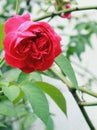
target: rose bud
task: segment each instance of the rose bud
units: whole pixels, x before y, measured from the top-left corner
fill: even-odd
[[[61,17],[64,18],[70,19],[71,17],[71,12],[69,13],[65,13],[67,14],[63,13],[62,12]],[[71,7],[71,4],[69,3],[65,5],[66,10],[67,9]],[[70,0],[67,1],[70,2]]]

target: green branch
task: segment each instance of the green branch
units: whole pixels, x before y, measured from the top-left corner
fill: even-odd
[[[92,96],[97,98],[97,92],[95,92],[85,87],[82,87],[82,86],[77,89],[80,90],[82,92]]]
[[[50,70],[55,73],[58,78],[64,83],[67,85],[68,89],[72,91],[75,90],[76,90],[76,89],[70,81],[61,73],[57,71],[56,70],[54,67],[51,67]],[[89,89],[88,89],[85,87],[79,86],[81,87],[78,87],[77,91],[78,90],[89,95],[97,98],[97,93]]]
[[[57,71],[53,65],[51,68],[50,66],[50,69],[61,81],[67,85],[68,89],[75,89],[73,86],[73,85],[62,73]]]
[[[80,102],[78,103],[82,106],[97,106],[97,102]]]
[[[63,13],[67,13],[76,11],[87,10],[97,9],[97,5],[93,5],[95,6],[78,6],[67,9],[61,10],[57,12],[55,12],[49,13],[45,15],[33,20],[34,21],[38,21],[46,18],[53,17],[59,15]]]
[[[88,89],[83,87],[79,87],[78,89],[75,88],[74,85],[61,73],[57,71],[59,70],[57,70],[52,66],[50,69],[62,82],[66,84],[71,93],[79,107],[86,121],[91,129],[92,130],[96,130],[91,121],[86,111],[83,106],[79,104],[81,102],[77,94],[76,95],[76,90],[79,90],[80,91],[95,97],[97,97],[97,93],[94,92]]]
[[[74,97],[74,98],[80,109],[85,119],[89,126],[91,130],[96,130],[94,126],[87,113],[85,109],[82,105],[79,104],[79,102],[81,102],[77,94],[75,93],[77,92],[71,92],[73,97]]]

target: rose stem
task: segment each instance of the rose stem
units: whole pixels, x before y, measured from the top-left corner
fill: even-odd
[[[18,14],[19,6],[19,0],[16,0],[16,14]]]
[[[55,74],[62,82],[66,84],[71,93],[79,107],[83,115],[86,120],[86,121],[89,126],[91,130],[96,130],[89,117],[85,109],[80,103],[81,102],[77,94],[76,95],[76,90],[77,90],[73,85],[62,73],[58,72],[59,71],[55,69],[53,65],[50,69],[54,74],[55,72]],[[78,91],[79,90],[86,93],[95,97],[96,96],[97,98],[97,93],[91,91],[87,89],[82,87],[78,87]]]
[[[48,13],[45,15],[35,19],[32,21],[38,21],[46,18],[53,17],[59,15],[63,13],[67,13],[76,11],[87,10],[97,9],[97,5],[93,5],[95,6],[78,6],[67,9],[58,11],[56,12]]]

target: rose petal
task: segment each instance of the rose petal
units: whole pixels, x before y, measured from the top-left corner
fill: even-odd
[[[14,45],[12,44],[15,44],[16,38],[16,33],[14,32],[10,32],[12,33],[8,33],[5,37],[4,42],[3,40],[4,49],[6,52],[10,52],[10,47]]]
[[[48,58],[43,62],[42,66],[39,67],[39,69],[36,65],[36,70],[43,71],[47,70],[49,67],[50,69],[50,67],[53,63],[54,62],[54,58],[50,58],[49,60]]]
[[[5,34],[6,34],[12,31],[16,31],[16,30],[20,25],[26,21],[30,21],[30,16],[27,12],[27,14],[20,16],[21,15],[16,15],[13,17],[8,19],[5,23],[5,27],[4,28]]]
[[[26,65],[25,66],[20,68],[23,72],[28,73],[35,71],[35,70],[40,71],[44,71],[48,69],[53,63],[54,59],[53,56],[49,58],[47,58],[43,61],[40,60],[40,61],[36,59],[37,60],[31,59],[30,58],[28,62],[27,60],[27,65],[25,62]],[[30,62],[29,63],[29,61],[30,61]]]
[[[20,59],[13,56],[7,53],[5,53],[5,59],[7,63],[8,64],[13,67],[18,68],[20,68],[24,66],[25,64],[25,59],[23,60],[22,61],[20,57]]]
[[[49,36],[49,37],[51,40],[53,44],[55,53],[55,57],[59,55],[62,51],[60,45],[61,38],[51,27],[48,23],[44,22],[39,22],[40,25],[45,28],[46,31]]]
[[[20,68],[23,72],[28,73],[35,71],[35,69],[33,67],[25,66],[21,68]]]

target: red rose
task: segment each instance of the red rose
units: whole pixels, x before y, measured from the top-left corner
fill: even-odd
[[[4,30],[6,35],[4,41],[5,59],[8,64],[13,67],[18,68],[27,73],[29,73],[36,70],[41,71],[43,71],[47,69],[51,66],[54,61],[54,58],[58,56],[61,52],[60,42],[61,38],[60,37],[51,27],[48,23],[44,22],[32,22],[30,19],[29,13],[21,16],[17,15],[13,16],[15,17],[10,18],[5,22],[5,26]]]

